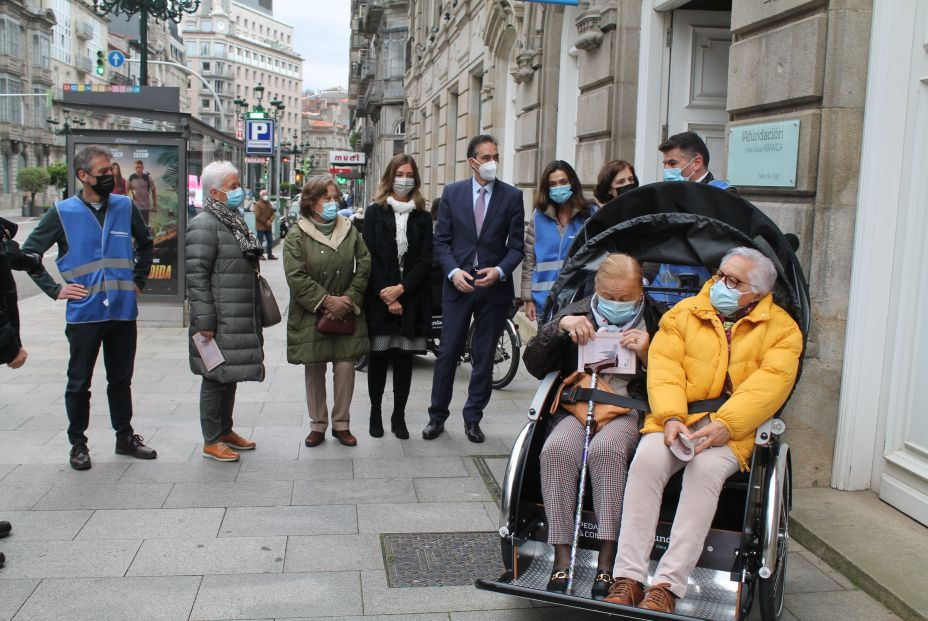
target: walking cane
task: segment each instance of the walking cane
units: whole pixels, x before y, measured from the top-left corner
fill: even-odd
[[[575,517],[575,521],[568,572],[567,592],[573,595],[573,588],[576,560],[576,554],[582,517],[583,498],[585,489],[588,453],[593,428],[595,424],[594,411],[594,401],[593,394],[591,394],[585,424],[585,434],[580,473],[580,478]],[[591,385],[591,393],[597,389],[598,373],[605,369],[618,366],[618,355],[614,355],[601,361],[589,363],[584,367],[585,371],[592,374]]]

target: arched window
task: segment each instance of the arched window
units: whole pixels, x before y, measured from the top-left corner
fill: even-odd
[[[21,151],[18,156],[17,161],[17,173],[28,166],[26,157],[24,152]]]

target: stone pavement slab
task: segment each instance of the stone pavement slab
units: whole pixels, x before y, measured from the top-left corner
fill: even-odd
[[[467,501],[471,502],[490,501],[491,497],[483,479],[478,477],[458,477],[456,478],[418,478],[413,480],[418,502],[446,502]]]
[[[200,576],[173,576],[169,577],[122,578],[87,578],[43,580],[13,619],[17,621],[108,621],[187,621],[201,581]]]
[[[119,480],[120,483],[197,483],[230,482],[235,481],[241,466],[239,462],[223,463],[200,458],[189,462],[173,463],[156,460],[145,462],[136,462],[131,464]]]
[[[412,613],[487,610],[496,610],[518,608],[532,608],[531,600],[502,595],[478,590],[471,586],[451,587],[426,587],[388,588],[384,571],[366,571],[361,574],[363,583],[364,611],[368,614],[399,614]]]
[[[92,477],[88,477],[87,472],[73,470],[70,466],[65,455],[59,455],[59,463],[48,463],[40,464],[32,463],[19,465],[3,479],[3,483],[45,483],[49,484],[76,483],[86,483],[90,481],[98,484],[103,483],[110,483],[115,484],[125,473],[130,464],[126,462],[120,463],[94,463]]]
[[[21,607],[26,600],[30,597],[40,582],[38,579],[17,579],[4,581],[0,590],[0,621],[10,621]]]
[[[324,572],[307,574],[294,573],[214,576],[204,576],[190,617],[191,621],[222,619],[244,619],[341,616],[362,614],[361,585],[359,572]]]
[[[443,457],[414,457],[392,458],[363,458],[355,459],[354,470],[354,476],[358,479],[377,478],[375,479],[392,478],[400,479],[407,478],[442,477],[459,477],[467,474],[461,458],[453,456]]]
[[[290,505],[293,483],[288,481],[268,481],[266,482],[230,482],[208,483],[176,483],[164,503],[164,508],[193,507],[267,506]]]
[[[105,484],[87,483],[82,485],[66,484],[54,484],[35,506],[38,510],[51,509],[116,509],[139,508],[160,508],[172,489],[172,484],[119,484],[111,485]]]
[[[225,514],[225,508],[199,508],[195,509],[145,509],[97,510],[76,537],[80,540],[133,539],[167,539],[209,537],[215,537]]]
[[[279,573],[283,571],[287,539],[283,537],[236,537],[238,538],[164,539],[144,541],[126,574],[131,576],[184,575],[197,575]]]
[[[356,571],[361,570],[383,570],[384,566],[383,555],[379,536],[375,534],[353,534],[347,535],[298,536],[288,538],[284,572]]]
[[[293,493],[292,504],[297,505],[358,504],[393,502],[415,502],[416,498],[412,481],[408,479],[368,479],[362,480],[355,479],[342,481],[297,481],[293,483]]]
[[[0,544],[0,551],[5,542],[31,541],[72,540],[85,525],[93,512],[88,510],[59,510],[57,511],[3,511],[0,518],[13,524],[14,528],[8,539],[4,539]]]
[[[358,505],[358,525],[360,533],[405,533],[487,531],[496,530],[497,526],[489,517],[480,503],[419,503]]]
[[[53,486],[48,483],[23,483],[0,481],[0,511],[30,510]]]
[[[271,507],[231,507],[227,509],[219,533],[218,537],[244,537],[281,535],[285,536],[351,534],[357,533],[357,512],[354,504],[334,505]]]
[[[351,459],[333,459],[306,461],[297,461],[295,458],[287,461],[243,461],[241,469],[238,474],[236,480],[240,482],[249,481],[278,481],[282,480],[293,481],[297,480],[304,481],[341,480],[353,478],[353,463]]]
[[[7,557],[6,566],[0,573],[0,590],[4,580],[12,578],[40,578],[100,577],[123,576],[138,551],[141,541],[135,540],[89,541],[31,541],[17,542],[12,539],[1,544]]]

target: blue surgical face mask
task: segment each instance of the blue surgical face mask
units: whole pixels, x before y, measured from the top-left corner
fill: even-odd
[[[637,313],[639,308],[640,300],[630,301],[621,301],[607,300],[597,296],[597,310],[611,325],[620,326],[624,325],[633,319]]]
[[[242,188],[238,188],[236,189],[225,192],[226,196],[226,205],[231,209],[237,209],[244,203],[244,193]]]
[[[693,160],[689,161],[681,168],[665,168],[663,172],[663,180],[666,182],[689,181],[689,176],[684,176],[683,171]]]
[[[730,316],[740,309],[739,301],[742,294],[739,290],[731,289],[720,279],[710,287],[710,301],[712,305],[718,312],[724,316]]]
[[[564,185],[562,186],[557,186],[549,188],[549,196],[552,201],[557,204],[563,204],[572,197],[572,188],[568,185]]]
[[[326,222],[330,222],[336,218],[338,211],[339,204],[335,201],[329,202],[323,202],[323,209],[320,215],[322,219]]]

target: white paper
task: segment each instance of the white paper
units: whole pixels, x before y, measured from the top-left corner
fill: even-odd
[[[225,359],[214,338],[207,339],[198,332],[192,336],[195,345],[204,364],[207,372],[211,371],[218,366],[224,363]]]
[[[621,332],[613,330],[609,331],[599,331],[584,345],[578,346],[578,371],[584,371],[587,364],[598,362],[616,355],[618,359],[618,365],[599,372],[610,374],[625,374],[632,375],[636,373],[637,363],[637,358],[634,352],[620,345]]]

